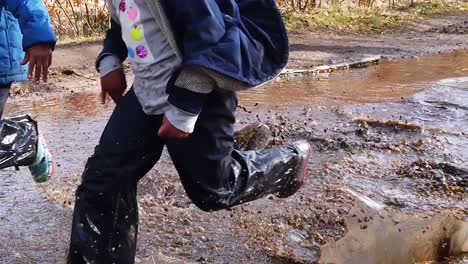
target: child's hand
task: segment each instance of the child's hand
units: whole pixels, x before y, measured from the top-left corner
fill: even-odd
[[[162,124],[158,132],[158,136],[162,138],[163,139],[183,139],[187,138],[190,134],[181,130],[178,129],[171,124],[168,119],[164,116]]]
[[[106,102],[107,95],[109,95],[116,104],[120,101],[127,87],[127,85],[124,71],[122,68],[112,72],[102,77],[101,78],[101,100],[104,105]]]
[[[42,75],[43,82],[47,82],[48,70],[52,62],[52,50],[49,44],[39,44],[31,47],[26,53],[21,65],[25,65],[29,62],[28,74],[28,78],[31,79],[33,78],[33,71],[35,74],[34,80],[37,84],[40,80]]]

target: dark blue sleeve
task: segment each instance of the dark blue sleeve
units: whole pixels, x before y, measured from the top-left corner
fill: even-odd
[[[111,55],[117,56],[122,62],[127,58],[128,51],[125,43],[122,38],[121,26],[115,21],[111,18],[111,24],[106,34],[105,41],[104,39],[103,49],[99,55],[96,61],[96,68],[98,69],[101,60],[105,57]]]
[[[224,22],[224,15],[220,8],[220,4],[215,0],[193,0],[189,1],[183,0],[163,0],[166,12],[171,19],[173,25],[183,49],[184,54],[191,54],[199,52],[209,47],[216,46],[226,33],[226,26]]]
[[[54,32],[51,26],[50,17],[46,8],[41,0],[6,0],[6,9],[10,11],[19,21],[20,28],[23,34],[23,49],[26,50],[36,44],[49,43],[53,49],[55,46],[56,40]]]

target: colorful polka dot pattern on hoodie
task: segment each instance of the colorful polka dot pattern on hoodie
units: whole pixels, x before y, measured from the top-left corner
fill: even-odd
[[[128,56],[132,61],[142,63],[151,63],[155,62],[155,59],[149,48],[148,43],[145,37],[145,34],[143,26],[143,22],[144,16],[142,19],[141,11],[138,6],[136,2],[141,0],[115,0],[120,2],[118,2],[118,14],[122,30],[122,35],[125,42],[127,46],[128,52]]]

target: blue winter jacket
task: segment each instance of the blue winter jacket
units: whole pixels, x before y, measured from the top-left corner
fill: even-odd
[[[0,0],[0,87],[16,81],[23,81],[27,80],[27,65],[21,66],[20,63],[24,57],[24,51],[36,44],[50,43],[53,49],[55,45],[56,39],[50,23],[50,18],[46,8],[41,0]]]
[[[196,65],[208,68],[253,86],[266,82],[276,76],[286,65],[289,53],[287,33],[279,11],[274,0],[153,0],[160,2],[171,24],[183,57],[182,67],[186,65]],[[115,54],[123,60],[127,57],[127,49],[122,39],[120,26],[115,21],[111,21],[111,27],[108,32],[104,44],[104,49],[98,59],[97,63],[107,54]]]

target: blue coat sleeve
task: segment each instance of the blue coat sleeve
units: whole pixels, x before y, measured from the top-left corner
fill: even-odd
[[[183,53],[188,54],[195,53],[210,47],[217,45],[220,40],[226,35],[226,27],[223,14],[216,0],[193,0],[189,1],[181,0],[168,0],[163,2],[165,3],[166,11],[169,16],[177,19],[172,19],[173,25],[175,28],[178,36],[183,36],[179,39],[183,44]]]
[[[113,19],[111,19],[111,24],[106,34],[105,41],[104,39],[103,49],[99,55],[96,61],[96,69],[98,70],[100,62],[104,57],[111,55],[118,57],[122,62],[127,58],[128,50],[126,45],[122,37],[121,26]]]
[[[56,39],[54,32],[51,26],[50,17],[46,8],[41,0],[6,0],[6,9],[10,11],[19,21],[20,28],[23,34],[23,49],[26,50],[36,44],[49,43],[53,49],[55,47]]]

